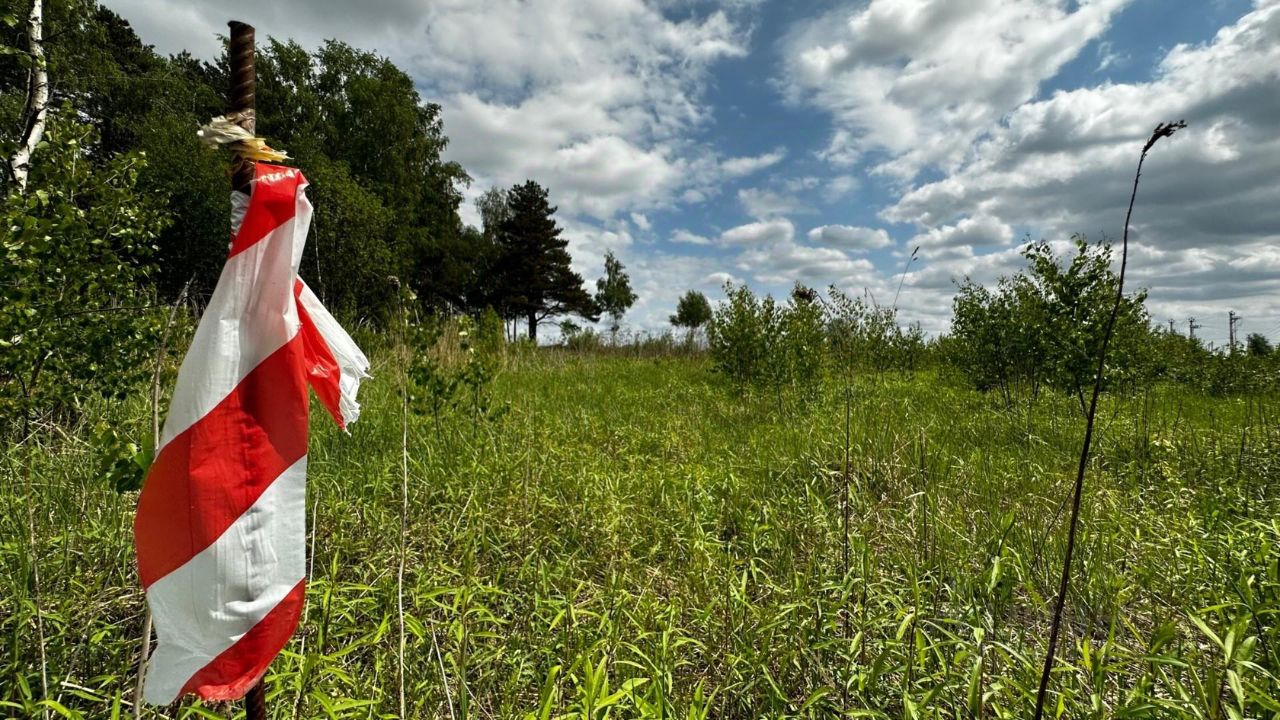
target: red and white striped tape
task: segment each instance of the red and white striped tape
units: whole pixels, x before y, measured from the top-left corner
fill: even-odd
[[[309,386],[343,428],[360,413],[354,397],[369,361],[297,275],[313,208],[305,196],[306,179],[295,169],[258,163],[252,195],[234,236],[229,256],[182,365],[157,453],[140,497],[135,527],[139,574],[153,613],[158,642],[145,679],[144,698],[150,703],[167,705],[188,692],[213,701],[239,698],[258,681],[296,628],[305,593],[305,508]]]

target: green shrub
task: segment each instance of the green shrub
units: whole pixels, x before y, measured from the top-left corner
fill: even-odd
[[[896,308],[887,308],[859,298],[852,298],[834,286],[828,288],[827,318],[826,323],[832,357],[840,371],[847,377],[861,367],[880,372],[895,369],[903,371],[914,369],[921,360],[925,347],[923,331],[917,323],[903,330],[898,323]]]
[[[716,308],[708,325],[708,345],[716,371],[739,384],[762,383],[766,380],[770,336],[776,336],[780,331],[776,323],[776,309],[772,297],[759,300],[746,285],[736,286],[726,282],[724,288],[727,300]]]
[[[725,284],[727,301],[716,308],[708,325],[708,342],[715,369],[737,384],[780,389],[787,386],[808,391],[821,379],[826,360],[827,344],[823,310],[813,290],[797,285],[787,305],[778,305],[770,295],[760,299],[746,287]]]
[[[588,328],[571,333],[563,335],[563,342],[565,347],[571,350],[578,351],[599,350],[603,345],[603,339],[599,333],[592,329]]]
[[[96,156],[97,132],[71,119],[71,112],[54,113],[34,163],[26,194],[11,193],[0,202],[0,221],[6,229],[0,285],[0,412],[5,432],[13,432],[26,417],[74,413],[90,395],[118,397],[135,390],[150,371],[149,358],[155,349],[163,311],[156,308],[153,294],[142,286],[158,233],[165,223],[159,198],[138,193],[134,187],[145,158],[136,153]]]
[[[1000,279],[994,291],[965,279],[953,301],[952,334],[955,342],[953,358],[976,389],[1000,389],[1008,400],[1015,388],[1027,389],[1034,395],[1044,385],[1075,395],[1083,410],[1085,389],[1092,381],[1100,348],[1115,297],[1118,277],[1111,268],[1112,251],[1108,242],[1090,243],[1082,236],[1074,237],[1076,252],[1069,260],[1057,258],[1049,244],[1043,241],[1025,246],[1022,253],[1028,264],[1027,270]],[[1108,385],[1132,385],[1143,379],[1150,334],[1143,290],[1122,298],[1109,357]]]

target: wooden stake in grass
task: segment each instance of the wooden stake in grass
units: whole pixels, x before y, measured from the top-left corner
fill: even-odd
[[[1115,324],[1123,298],[1125,272],[1127,264],[1127,248],[1129,227],[1143,164],[1148,153],[1158,140],[1172,136],[1176,131],[1187,127],[1184,121],[1158,124],[1143,148],[1138,163],[1123,231],[1121,263],[1113,305],[1109,314],[1098,356],[1093,389],[1086,416],[1086,426],[1074,489],[1066,550],[1051,625],[1048,647],[1039,686],[1034,717],[1038,720],[1042,719],[1050,676],[1054,660],[1066,595],[1069,589],[1071,568],[1079,517],[1084,480],[1089,457],[1098,402],[1104,379],[1105,363],[1108,347],[1112,338]]]

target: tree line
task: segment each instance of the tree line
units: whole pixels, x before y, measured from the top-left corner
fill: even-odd
[[[88,394],[124,394],[143,380],[164,330],[167,309],[182,297],[198,303],[212,290],[225,255],[229,230],[227,158],[202,146],[194,129],[224,111],[229,72],[225,54],[211,63],[184,53],[164,58],[142,43],[126,21],[91,0],[0,0],[0,155],[6,175],[0,215],[7,232],[0,290],[0,414],[6,418],[73,406]],[[623,264],[610,252],[592,293],[573,265],[549,190],[533,180],[484,192],[477,201],[481,227],[463,224],[458,212],[469,177],[459,164],[444,159],[448,141],[439,105],[422,100],[410,77],[387,59],[333,40],[310,52],[296,43],[268,39],[257,48],[257,129],[274,146],[285,149],[310,180],[315,215],[301,270],[329,308],[351,325],[379,328],[409,309],[449,316],[491,314],[536,341],[539,327],[557,317],[574,316],[593,322],[605,316],[615,342],[624,315],[638,299]],[[687,331],[686,347],[703,327],[715,366],[738,382],[795,385],[829,367],[908,371],[931,363],[1006,398],[1050,388],[1082,398],[1100,338],[1102,312],[1115,289],[1109,246],[1077,238],[1074,256],[1058,258],[1044,242],[1026,246],[1027,269],[988,288],[966,280],[957,288],[951,332],[928,340],[918,325],[902,325],[894,309],[832,289],[824,296],[800,285],[783,304],[731,286],[717,307],[696,290],[681,297],[670,324]],[[1123,301],[1114,339],[1111,387],[1167,378],[1221,393],[1276,386],[1276,354],[1260,334],[1226,353],[1214,353],[1197,340],[1152,326],[1141,292]],[[578,325],[567,322],[561,332],[573,336]]]
[[[124,19],[92,0],[0,0],[0,156],[5,177],[0,219],[8,229],[0,290],[0,379],[6,406],[56,407],[97,388],[112,394],[134,384],[159,338],[165,307],[183,297],[199,303],[212,291],[225,256],[229,234],[228,157],[202,146],[195,129],[225,111],[229,72],[226,54],[211,62],[183,53],[165,58],[143,43]],[[623,266],[611,254],[594,295],[575,271],[547,189],[533,180],[487,193],[482,204],[483,228],[468,227],[457,214],[470,178],[462,166],[443,157],[448,143],[440,106],[422,99],[409,76],[386,58],[331,40],[312,52],[294,42],[268,39],[257,48],[257,133],[288,153],[308,178],[315,212],[301,272],[333,312],[352,325],[384,326],[408,306],[427,313],[478,315],[488,308],[507,321],[525,323],[529,337],[556,315],[574,314],[592,321],[607,313],[616,327],[635,299]]]

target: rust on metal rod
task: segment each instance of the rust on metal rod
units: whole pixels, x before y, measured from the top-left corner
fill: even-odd
[[[238,125],[251,133],[256,133],[255,100],[255,29],[250,25],[237,21],[229,21],[230,35],[228,52],[230,75],[230,86],[228,98],[228,114]],[[266,699],[264,677],[246,692],[245,707],[247,720],[266,720]],[[237,156],[234,162],[232,184],[233,189],[246,193],[250,193],[254,172],[254,165],[251,160]]]
[[[266,720],[266,703],[264,678],[258,681],[246,694],[245,698],[246,720]]]
[[[256,132],[255,105],[255,29],[250,25],[237,21],[229,21],[230,37],[228,52],[230,72],[230,87],[228,99],[228,111],[238,125],[251,133]],[[232,188],[248,194],[253,177],[253,162],[236,157],[232,182]]]

